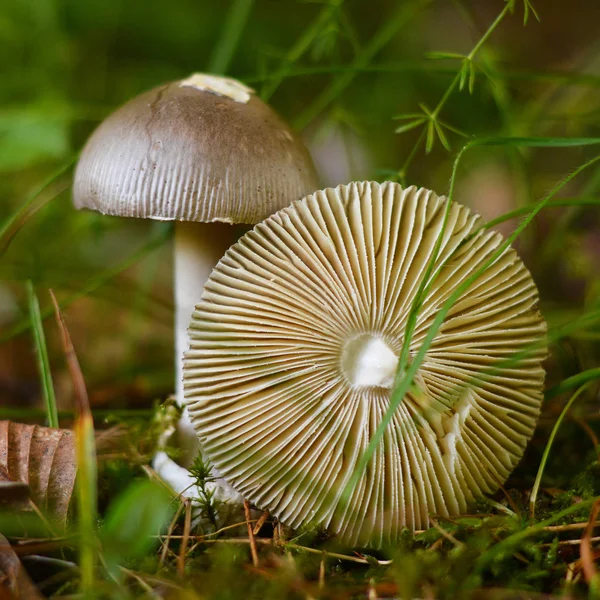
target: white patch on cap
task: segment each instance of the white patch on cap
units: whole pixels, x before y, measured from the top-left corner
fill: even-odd
[[[193,87],[199,90],[209,92],[221,96],[227,97],[239,103],[248,103],[255,90],[234,79],[212,75],[197,73],[180,82],[180,87]]]

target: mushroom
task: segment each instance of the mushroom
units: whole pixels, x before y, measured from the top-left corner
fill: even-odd
[[[83,150],[76,169],[73,195],[75,208],[87,208],[111,215],[175,221],[174,277],[176,322],[176,347],[177,401],[183,406],[182,375],[182,356],[188,345],[187,328],[194,305],[200,296],[206,279],[219,258],[241,233],[232,224],[253,224],[317,188],[315,171],[308,152],[286,123],[248,87],[233,79],[202,74],[195,74],[186,79],[163,85],[134,98],[108,117],[93,133]]]
[[[443,225],[447,199],[427,190],[367,182],[318,191],[267,218],[230,248],[211,274],[190,324],[191,347],[184,361],[185,398],[191,418],[205,452],[226,480],[253,503],[292,527],[315,522],[350,545],[377,547],[397,541],[403,528],[426,528],[430,514],[449,515],[464,513],[475,498],[496,491],[519,461],[536,425],[543,394],[546,325],[538,310],[538,294],[533,280],[513,249],[507,249],[452,307],[436,336],[372,458],[346,501],[341,498],[390,402],[409,312]],[[432,282],[410,341],[410,359],[418,350],[437,312],[457,286],[486,263],[502,243],[502,235],[482,228],[482,218],[455,202],[450,205]]]

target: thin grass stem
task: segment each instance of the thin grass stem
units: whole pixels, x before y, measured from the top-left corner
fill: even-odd
[[[28,279],[26,286],[28,298],[29,312],[31,325],[36,351],[36,355],[46,409],[46,415],[48,426],[54,428],[59,428],[58,413],[56,399],[43,324],[38,297],[36,294],[33,282]]]
[[[596,380],[600,380],[600,367],[587,370],[565,379],[560,383],[549,389],[546,393],[546,399],[549,400],[573,388]]]
[[[480,39],[476,44],[469,54],[467,59],[472,60],[480,50],[490,36],[497,28],[505,17],[511,10],[511,2],[507,2],[504,8]]]
[[[285,79],[322,75],[332,75],[346,73],[362,74],[375,73],[425,73],[441,75],[456,76],[456,68],[432,64],[432,61],[407,60],[387,63],[369,64],[362,66],[355,64],[335,64],[323,66],[300,66],[284,68],[271,72],[261,74],[257,73],[241,78],[245,83],[252,85],[276,80],[280,80],[278,84]],[[513,69],[488,68],[487,73],[495,80],[506,80],[555,83],[572,86],[579,86],[600,87],[600,76],[592,74],[554,71],[532,71]]]
[[[433,111],[428,116],[428,121],[424,128],[424,132],[432,123],[435,125],[442,110],[453,92],[461,80],[461,74],[463,63],[461,67],[455,75]],[[503,9],[479,40],[468,55],[464,60],[471,62],[480,50],[489,37],[511,10],[511,4],[507,3]],[[418,150],[427,136],[422,135],[418,138],[399,172],[398,177],[403,181],[406,177],[407,172],[415,157]],[[429,152],[431,144],[427,141],[426,152]]]
[[[411,334],[406,334],[401,354],[405,361],[399,360],[397,382],[390,399],[390,405],[381,420],[365,451],[360,458],[354,471],[345,486],[341,496],[340,503],[347,503],[364,470],[371,459],[398,407],[412,384],[413,378],[420,367],[428,350],[444,320],[454,304],[505,251],[531,222],[537,214],[556,194],[579,174],[600,160],[600,155],[583,164],[557,184],[545,197],[532,208],[528,215],[489,259],[486,263],[456,288],[436,315],[427,333],[421,346],[414,356],[410,366],[406,365],[407,349],[411,342]],[[472,141],[464,146],[458,154],[454,162],[448,198],[448,204],[452,203],[458,168],[462,158],[468,150],[478,145],[492,145],[493,138]],[[411,312],[417,312],[421,304],[421,299],[417,294]],[[414,322],[414,316],[411,320],[409,313],[409,320]],[[497,145],[504,145],[504,140]],[[600,143],[596,138],[594,143]],[[533,143],[538,143],[536,138]]]
[[[529,501],[530,513],[530,517],[532,520],[535,516],[535,506],[538,494],[545,468],[554,440],[565,417],[572,405],[587,388],[591,382],[588,382],[578,388],[576,392],[571,397],[561,412],[556,422],[553,427],[544,450],[531,492]]]
[[[505,556],[517,548],[525,540],[529,537],[539,532],[544,530],[549,526],[571,515],[586,509],[593,505],[596,499],[581,502],[556,513],[549,518],[527,527],[505,538],[487,550],[483,552],[475,562],[474,569],[474,573],[480,573],[490,566],[498,556]]]
[[[576,206],[596,206],[600,205],[600,198],[566,198],[548,202],[545,208],[569,207]],[[517,217],[525,215],[531,210],[531,206],[525,205],[497,217],[486,222],[483,226],[484,229],[489,229],[497,225]]]

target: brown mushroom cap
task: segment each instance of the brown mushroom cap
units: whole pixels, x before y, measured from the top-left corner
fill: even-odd
[[[293,528],[311,521],[323,525],[350,545],[379,546],[397,541],[403,528],[427,528],[430,514],[449,515],[464,513],[475,498],[496,491],[519,461],[536,425],[543,394],[546,325],[537,308],[538,296],[533,280],[513,249],[506,249],[452,307],[428,350],[407,393],[346,504],[339,500],[390,403],[398,356],[404,340],[408,315],[438,236],[443,235],[434,271],[437,275],[422,306],[410,345],[410,357],[418,351],[437,312],[457,287],[491,258],[502,243],[502,235],[482,228],[482,218],[455,202],[450,208],[446,228],[441,232],[447,200],[427,190],[366,182],[319,191],[271,216],[240,239],[223,257],[208,280],[190,326],[191,347],[184,362],[185,397],[191,418],[208,457],[237,491]]]
[[[301,142],[282,119],[243,84],[227,78],[195,74],[187,79],[158,87],[131,100],[108,117],[91,136],[81,154],[74,180],[74,203],[77,208],[89,208],[110,215],[168,220],[238,223],[255,223],[317,188],[316,177],[310,156]]]

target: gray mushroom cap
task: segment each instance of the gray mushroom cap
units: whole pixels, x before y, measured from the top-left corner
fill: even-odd
[[[82,152],[75,174],[73,197],[76,208],[87,208],[111,215],[166,220],[237,223],[255,223],[318,187],[315,171],[308,152],[286,123],[249,88],[233,79],[197,74],[187,79],[160,86],[133,99],[110,115],[93,133]]]

